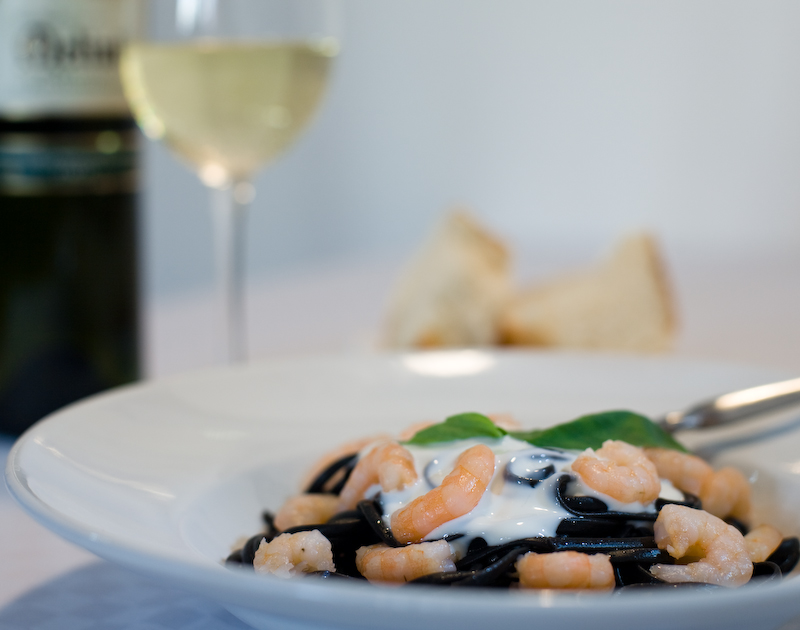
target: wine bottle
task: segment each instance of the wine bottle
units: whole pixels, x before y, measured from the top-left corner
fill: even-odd
[[[137,130],[121,93],[118,66],[121,45],[142,27],[138,4],[129,0],[0,0],[0,433],[17,434],[48,413],[85,396],[135,380],[140,375],[137,238]]]

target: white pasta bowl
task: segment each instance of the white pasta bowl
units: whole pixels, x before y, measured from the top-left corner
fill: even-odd
[[[543,427],[591,412],[624,408],[655,416],[720,393],[788,377],[773,370],[672,359],[566,353],[463,351],[410,354],[326,356],[280,360],[194,373],[120,389],[67,407],[32,427],[15,445],[7,463],[6,480],[13,495],[34,518],[65,538],[109,560],[217,601],[254,627],[276,629],[337,628],[430,629],[439,628],[540,627],[552,630],[599,629],[777,628],[800,613],[800,579],[789,577],[781,582],[712,592],[647,590],[610,595],[414,586],[380,587],[359,582],[304,579],[283,580],[228,568],[222,562],[236,542],[259,531],[263,509],[277,509],[286,497],[296,492],[305,469],[334,445],[369,434],[399,430],[420,420],[438,420],[461,411],[510,412],[527,427]],[[756,506],[764,520],[795,536],[800,530],[800,424],[787,415],[745,427],[691,438],[690,447],[707,446],[720,462],[734,463],[754,479]]]

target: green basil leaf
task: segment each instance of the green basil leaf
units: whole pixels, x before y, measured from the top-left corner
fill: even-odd
[[[448,417],[444,422],[433,425],[419,431],[405,443],[421,445],[432,443],[452,441],[478,437],[500,438],[508,433],[496,425],[486,416],[478,413],[468,412]]]
[[[687,452],[687,450],[668,433],[649,419],[639,414],[623,410],[603,412],[580,417],[575,420],[545,429],[520,432],[509,432],[511,436],[538,446],[582,450],[588,448],[599,449],[605,440],[621,440],[640,447],[658,447]]]

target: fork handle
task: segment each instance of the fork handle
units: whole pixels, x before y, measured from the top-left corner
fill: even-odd
[[[739,422],[765,412],[772,411],[800,403],[800,378],[788,380],[759,386],[729,393],[699,404],[685,411],[675,411],[668,413],[658,421],[659,425],[670,433],[680,430],[710,427]]]

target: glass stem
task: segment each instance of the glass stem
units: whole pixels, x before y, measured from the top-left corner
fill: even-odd
[[[216,350],[219,361],[229,364],[244,362],[247,357],[245,293],[246,215],[253,196],[253,186],[247,181],[238,181],[223,189],[214,189],[212,209],[215,245],[216,283],[216,320],[218,346]]]

